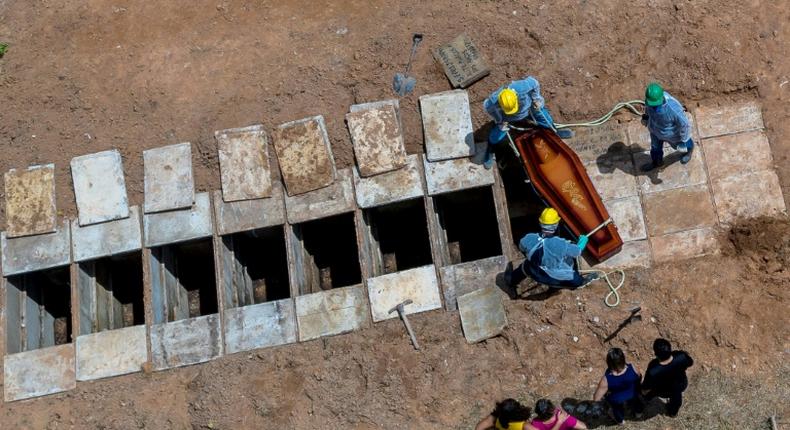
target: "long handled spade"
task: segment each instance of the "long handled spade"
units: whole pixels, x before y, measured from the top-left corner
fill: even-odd
[[[412,46],[408,64],[404,73],[395,73],[393,80],[393,89],[399,96],[404,96],[412,92],[416,83],[416,78],[408,75],[414,57],[419,43],[423,40],[423,35],[419,33],[414,33],[412,41]]]

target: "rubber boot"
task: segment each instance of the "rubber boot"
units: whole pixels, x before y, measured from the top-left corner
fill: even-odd
[[[693,148],[692,148],[685,153],[680,160],[681,164],[687,164],[691,159],[693,151]]]

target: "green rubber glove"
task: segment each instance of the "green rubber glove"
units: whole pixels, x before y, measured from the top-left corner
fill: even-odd
[[[588,243],[589,238],[585,235],[580,235],[578,240],[577,245],[579,248],[579,249],[583,251]]]

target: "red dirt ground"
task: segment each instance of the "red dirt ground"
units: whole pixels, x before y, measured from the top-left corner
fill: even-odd
[[[0,0],[0,41],[11,45],[0,66],[0,171],[53,161],[56,165],[58,210],[63,216],[76,214],[68,164],[72,157],[116,147],[123,153],[130,202],[142,204],[142,150],[191,140],[198,191],[220,188],[214,130],[262,123],[270,130],[279,123],[323,113],[338,165],[349,166],[353,158],[343,116],[350,104],[394,97],[390,87],[393,74],[405,68],[412,31],[426,34],[412,70],[418,81],[415,93],[400,100],[408,152],[422,152],[422,135],[417,96],[449,89],[449,84],[428,50],[464,31],[475,40],[493,68],[491,75],[469,88],[475,127],[486,121],[480,102],[503,81],[534,74],[557,120],[584,120],[604,114],[616,101],[640,98],[645,84],[657,79],[690,108],[702,101],[755,98],[760,102],[784,194],[790,196],[790,117],[788,113],[790,12],[785,1],[604,0],[420,2],[394,1],[149,1],[88,2]],[[0,406],[0,428],[174,428],[469,428],[503,395],[533,401],[539,396],[589,398],[601,370],[607,345],[599,341],[627,315],[627,306],[641,304],[645,319],[626,328],[614,342],[644,367],[653,336],[664,335],[696,357],[687,407],[675,421],[660,416],[627,428],[760,428],[772,412],[787,417],[788,379],[788,222],[763,221],[722,233],[729,250],[723,255],[630,273],[622,307],[612,311],[601,306],[601,287],[555,296],[543,302],[508,302],[509,327],[504,336],[476,345],[466,345],[455,313],[433,312],[415,316],[414,323],[426,351],[414,353],[397,321],[383,323],[357,333],[286,347],[227,357],[205,365],[81,384],[74,392]],[[4,205],[0,203],[0,226],[4,224]]]

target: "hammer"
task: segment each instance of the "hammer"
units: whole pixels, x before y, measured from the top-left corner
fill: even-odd
[[[407,299],[389,310],[389,314],[397,310],[399,316],[403,322],[410,337],[415,350],[419,350],[420,348],[415,335],[407,318],[404,309],[405,305],[412,304],[413,302],[411,299]]]

